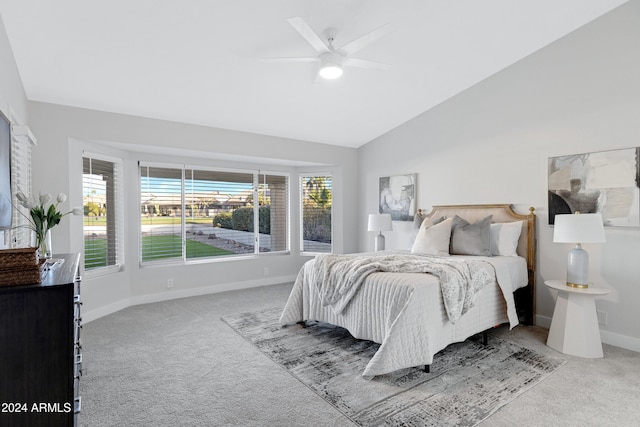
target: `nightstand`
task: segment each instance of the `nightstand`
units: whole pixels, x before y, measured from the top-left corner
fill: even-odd
[[[544,283],[550,288],[558,291],[555,307],[547,341],[547,345],[562,353],[585,358],[603,358],[602,346],[594,299],[598,296],[608,294],[610,290],[596,287],[578,288],[567,286],[564,280],[549,280]]]

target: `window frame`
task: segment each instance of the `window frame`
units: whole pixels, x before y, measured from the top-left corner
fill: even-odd
[[[159,168],[181,170],[181,210],[184,211],[184,181],[185,169],[184,164],[178,164],[137,161],[137,196],[136,209],[138,221],[137,228],[137,251],[138,263],[140,267],[144,266],[163,265],[175,265],[184,263],[185,250],[184,246],[185,238],[185,221],[183,215],[181,219],[180,231],[182,248],[180,257],[175,257],[150,261],[143,261],[142,256],[143,255],[142,248],[142,221],[141,208],[142,186],[142,176],[141,171],[143,167]]]
[[[326,253],[334,253],[335,245],[335,228],[334,223],[335,219],[334,202],[334,185],[335,178],[333,173],[328,171],[320,171],[318,172],[302,172],[298,174],[299,196],[299,202],[298,206],[299,212],[299,251],[302,256],[313,256]],[[331,194],[332,198],[331,209],[331,245],[328,252],[313,251],[305,250],[304,239],[304,201],[305,191],[302,180],[311,177],[331,177]]]
[[[113,213],[115,222],[114,231],[115,235],[116,257],[115,264],[88,269],[85,268],[86,257],[84,243],[84,212],[82,218],[82,253],[85,260],[82,265],[82,269],[87,277],[96,277],[116,273],[122,271],[125,266],[125,259],[124,206],[124,188],[125,184],[124,179],[124,159],[121,157],[99,153],[89,150],[82,150],[81,162],[84,162],[84,158],[88,158],[113,163],[114,185],[114,204]],[[84,183],[82,186],[82,206],[84,211]],[[84,166],[81,166],[81,174],[84,175]]]
[[[285,224],[284,229],[286,234],[285,237],[285,248],[286,249],[266,252],[262,252],[258,251],[259,255],[266,256],[285,254],[287,255],[291,253],[291,231],[292,223],[291,198],[291,174],[286,172],[278,172],[258,170],[256,175],[258,182],[261,175],[262,176],[280,176],[285,178],[286,185],[285,194]],[[254,224],[259,224],[259,204],[258,209],[254,210]],[[256,200],[259,200],[259,181],[256,186]],[[259,247],[259,227],[255,228],[258,232],[258,239],[257,244]]]
[[[291,172],[281,172],[264,171],[259,169],[237,168],[231,168],[197,165],[182,163],[173,163],[146,161],[140,160],[137,167],[138,183],[137,189],[138,233],[138,263],[141,268],[165,265],[197,264],[204,263],[230,261],[266,256],[290,255],[291,237]],[[181,225],[182,253],[180,257],[176,257],[146,261],[142,261],[142,220],[141,211],[142,177],[141,172],[143,167],[178,169],[182,170],[181,191],[181,211],[185,213],[187,196],[187,171],[194,171],[246,174],[252,174],[252,184],[254,235],[253,239],[254,249],[252,253],[243,253],[224,255],[218,255],[188,258],[186,251],[186,241],[187,237],[186,228],[186,216],[181,214]],[[261,252],[259,246],[259,203],[255,203],[260,197],[259,184],[260,177],[265,175],[282,176],[286,179],[286,206],[285,215],[286,249],[277,251]]]

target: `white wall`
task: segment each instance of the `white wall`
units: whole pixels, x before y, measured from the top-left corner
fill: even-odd
[[[69,200],[64,208],[81,205],[82,150],[118,156],[124,159],[125,209],[125,268],[122,272],[100,277],[85,276],[83,282],[84,318],[89,320],[129,305],[219,291],[292,281],[306,258],[298,253],[297,214],[292,221],[292,250],[290,255],[268,255],[239,260],[180,265],[140,267],[138,262],[139,206],[137,187],[137,161],[150,161],[280,171],[291,172],[291,186],[295,189],[298,173],[319,170],[333,173],[334,182],[334,247],[337,252],[354,252],[357,247],[356,205],[357,201],[357,151],[353,149],[150,119],[30,101],[31,128],[38,139],[38,146],[33,153],[33,187],[35,191],[52,193],[65,192],[69,194]],[[68,216],[53,230],[54,252],[82,251],[82,218]],[[174,288],[168,289],[166,285],[167,278],[174,278]],[[294,189],[291,204],[297,207],[297,193]],[[318,164],[322,166],[294,166],[302,162]],[[269,276],[263,276],[264,267],[269,267]]]
[[[529,206],[536,207],[538,221],[537,323],[548,326],[553,312],[554,297],[544,285],[544,279],[564,278],[568,245],[552,243],[552,228],[548,225],[547,202],[547,157],[640,146],[640,0],[632,1],[364,146],[359,149],[360,180],[360,250],[372,250],[374,236],[366,231],[366,214],[377,210],[378,177],[418,172],[417,207],[425,209],[442,204],[513,203],[520,213],[526,213]],[[590,254],[590,278],[599,286],[610,288],[611,294],[597,301],[597,308],[608,313],[608,325],[601,326],[603,341],[640,351],[640,230],[636,228],[606,228],[607,243],[584,245]],[[387,247],[407,247],[410,224],[396,222],[394,231],[387,234]]]
[[[0,16],[0,109],[9,118],[9,107],[11,107],[20,119],[26,123],[28,119],[27,106],[27,101],[23,85],[17,67],[1,15]]]

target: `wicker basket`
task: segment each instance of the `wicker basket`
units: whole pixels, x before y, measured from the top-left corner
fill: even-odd
[[[0,268],[0,286],[9,286],[31,284],[40,284],[48,271],[45,268],[46,260],[42,259],[37,265],[7,268]]]
[[[38,248],[32,247],[34,248],[24,248],[0,250],[0,270],[9,269],[16,267],[36,267],[39,263]]]

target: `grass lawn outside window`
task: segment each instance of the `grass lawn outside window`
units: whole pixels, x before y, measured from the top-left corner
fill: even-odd
[[[151,261],[172,258],[181,258],[182,253],[180,236],[170,235],[165,236],[142,236],[142,261]],[[211,257],[235,254],[233,252],[193,240],[187,238],[186,245],[187,258],[196,258]],[[96,268],[106,266],[106,249],[107,239],[103,237],[91,237],[84,240],[85,252],[90,251],[95,254],[99,254],[84,268]],[[165,249],[163,252],[154,252],[153,248],[161,247]]]

